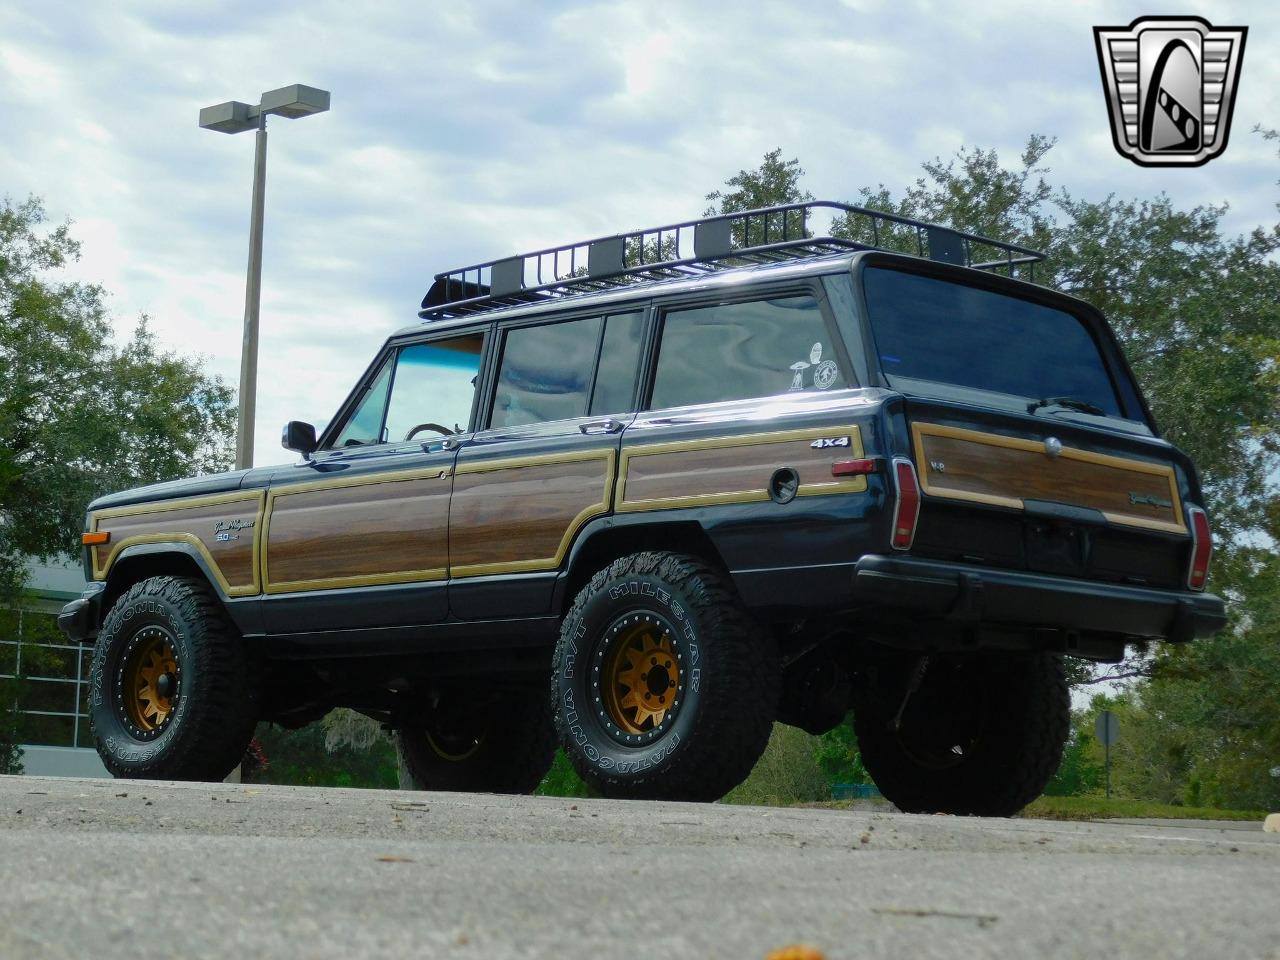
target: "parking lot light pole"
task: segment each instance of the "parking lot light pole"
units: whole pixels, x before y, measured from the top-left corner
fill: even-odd
[[[252,466],[256,393],[267,138],[266,117],[271,114],[291,119],[327,111],[330,105],[330,92],[307,86],[297,84],[265,92],[257,105],[231,101],[200,109],[199,124],[202,128],[230,134],[256,130],[254,177],[252,191],[250,236],[239,391],[236,445],[236,469],[246,469]]]

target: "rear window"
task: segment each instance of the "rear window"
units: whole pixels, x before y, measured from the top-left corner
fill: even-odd
[[[895,388],[910,390],[916,381],[947,384],[970,389],[1007,394],[1030,400],[1067,397],[1097,406],[1109,416],[1123,417],[1117,395],[1096,342],[1080,320],[1066,312],[987,290],[890,269],[868,268],[862,275],[868,311],[882,370]]]

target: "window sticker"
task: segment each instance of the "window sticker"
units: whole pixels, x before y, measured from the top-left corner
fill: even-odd
[[[831,360],[826,360],[817,365],[813,378],[815,387],[820,390],[827,390],[835,383],[839,375],[837,364]]]
[[[811,367],[811,364],[805,361],[799,361],[789,366],[794,374],[789,390],[792,391],[801,391],[805,389],[804,380],[804,371]]]
[[[823,347],[821,342],[815,342],[811,348],[810,355],[810,364],[816,365],[822,359]]]

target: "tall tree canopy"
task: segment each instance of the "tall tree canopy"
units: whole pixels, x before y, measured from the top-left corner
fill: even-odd
[[[0,604],[10,601],[21,587],[24,558],[76,554],[87,502],[102,492],[196,473],[227,469],[234,427],[232,392],[220,379],[206,374],[200,361],[160,350],[142,318],[128,342],[115,344],[101,286],[65,280],[58,273],[80,253],[67,225],[49,227],[39,199],[16,203],[0,200]]]

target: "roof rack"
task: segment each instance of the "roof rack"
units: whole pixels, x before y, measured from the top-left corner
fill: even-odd
[[[818,257],[850,250],[892,250],[978,269],[1034,278],[1032,265],[1044,259],[1044,254],[1028,248],[889,213],[831,201],[809,201],[724,214],[559,246],[439,273],[421,304],[420,318],[435,320],[648,282],[685,279],[739,266]],[[825,219],[821,236],[810,228]]]

